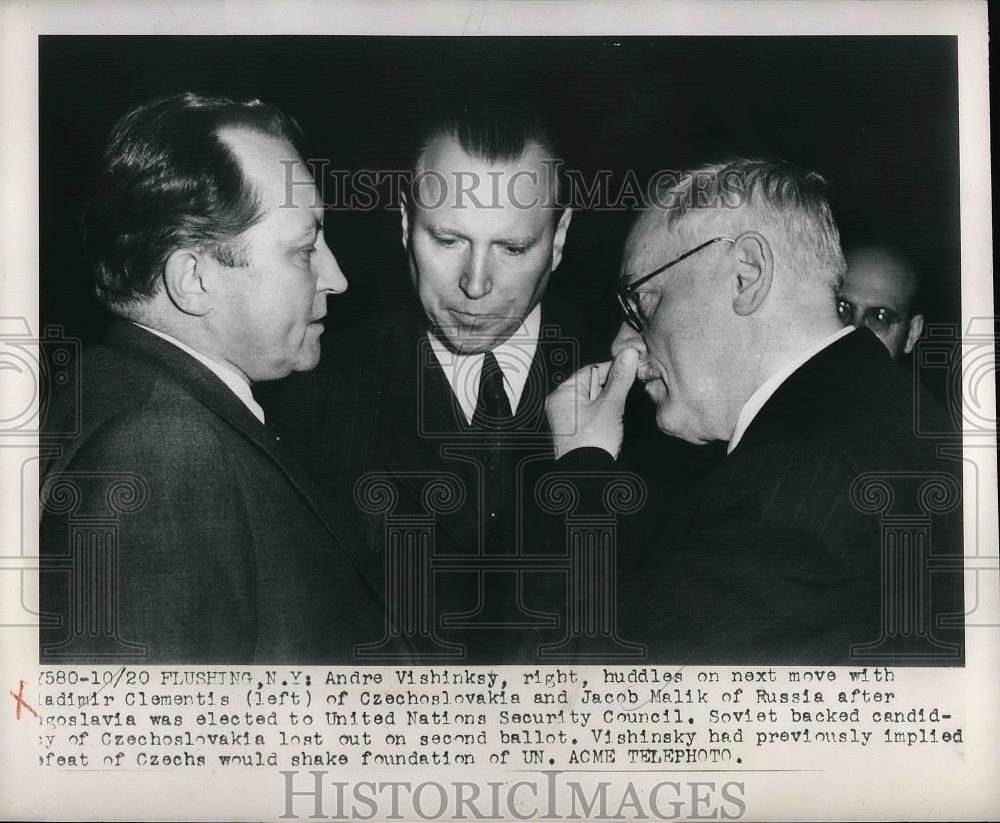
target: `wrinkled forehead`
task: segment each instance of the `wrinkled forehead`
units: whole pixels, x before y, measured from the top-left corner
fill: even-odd
[[[643,276],[667,262],[683,244],[680,236],[683,229],[683,222],[669,225],[664,210],[653,208],[639,213],[626,239],[619,277],[619,285],[625,285]]]

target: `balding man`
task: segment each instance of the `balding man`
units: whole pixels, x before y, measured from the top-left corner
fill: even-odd
[[[677,495],[658,502],[665,515],[659,531],[638,540],[621,539],[622,575],[632,581],[622,602],[642,604],[623,613],[623,636],[646,642],[652,658],[669,662],[728,663],[845,664],[875,653],[895,662],[959,662],[959,647],[938,642],[936,616],[961,612],[961,574],[935,575],[930,585],[896,598],[900,557],[857,484],[879,472],[902,512],[916,504],[903,491],[934,478],[950,491],[949,505],[957,508],[959,487],[932,442],[914,435],[914,389],[906,371],[897,368],[873,333],[841,324],[834,301],[845,266],[835,225],[817,175],[777,162],[738,159],[696,170],[659,195],[661,205],[642,212],[628,237],[618,293],[625,320],[613,345],[614,362],[602,364],[603,391],[591,401],[586,368],[550,395],[548,407],[560,470],[581,471],[608,467],[621,447],[624,398],[636,378],[654,401],[658,428],[692,443],[725,442],[726,451],[708,471],[701,467]],[[940,517],[934,523],[934,552],[961,554],[960,530]],[[921,616],[900,630],[900,614],[911,607]],[[912,558],[921,582],[929,577],[922,554]],[[941,413],[923,393],[917,398],[928,414]]]
[[[859,246],[846,251],[847,273],[838,295],[838,313],[845,324],[869,327],[888,349],[893,359],[899,360],[903,355],[911,353],[924,328],[924,315],[914,310],[919,287],[917,272],[897,250],[882,246]]]
[[[351,660],[355,643],[379,634],[384,607],[338,530],[338,518],[273,433],[251,390],[255,385],[317,366],[327,296],[346,290],[348,284],[324,238],[322,201],[298,150],[299,129],[286,114],[257,100],[235,100],[188,93],[152,101],[125,114],[114,127],[103,161],[100,187],[84,221],[99,298],[115,318],[104,342],[82,352],[80,408],[69,390],[53,394],[46,431],[78,433],[59,440],[43,470],[41,489],[41,662],[97,663],[128,659],[147,663],[228,664],[324,663]]]

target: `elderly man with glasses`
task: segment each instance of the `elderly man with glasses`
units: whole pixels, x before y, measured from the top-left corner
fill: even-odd
[[[653,401],[659,430],[692,443],[727,443],[695,471],[662,465],[664,476],[687,470],[691,476],[655,505],[664,513],[656,529],[639,536],[621,532],[618,557],[625,590],[619,602],[642,604],[621,614],[624,636],[647,643],[651,659],[673,663],[845,664],[877,659],[900,664],[959,664],[962,659],[962,624],[944,630],[937,618],[961,613],[961,573],[930,574],[930,565],[962,554],[956,462],[938,458],[935,440],[916,434],[915,411],[945,432],[942,410],[918,389],[868,329],[842,325],[835,301],[845,270],[838,232],[822,189],[822,177],[779,162],[738,159],[692,171],[659,199],[670,208],[651,207],[639,216],[626,242],[618,296],[625,319],[611,349],[615,360],[596,367],[603,389],[591,393],[589,369],[581,370],[550,395],[547,406],[560,471],[594,471],[609,468],[622,447],[622,413],[628,389],[638,379]],[[901,544],[885,523],[911,512],[922,519],[920,536]],[[941,500],[928,507],[927,483],[943,490]]]

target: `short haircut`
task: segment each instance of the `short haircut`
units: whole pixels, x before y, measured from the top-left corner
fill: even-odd
[[[483,101],[471,96],[466,100],[433,110],[420,127],[411,158],[411,168],[415,174],[419,172],[424,155],[434,140],[440,137],[452,137],[467,155],[493,164],[513,162],[520,158],[532,142],[538,144],[554,173],[556,200],[562,188],[562,149],[557,135],[536,105],[516,95],[510,97],[498,95]]]
[[[157,292],[167,258],[178,248],[193,247],[202,249],[227,266],[246,265],[235,239],[262,218],[259,195],[245,177],[237,157],[219,135],[225,128],[245,128],[298,145],[302,133],[294,120],[272,106],[255,99],[238,100],[185,93],[153,100],[128,112],[114,124],[102,161],[97,187],[83,217],[84,246],[95,276],[96,297],[114,313],[128,315]]]
[[[801,285],[820,284],[833,294],[838,290],[847,270],[839,234],[826,193],[827,181],[820,174],[800,168],[783,160],[734,158],[687,171],[678,178],[658,180],[656,207],[665,209],[666,228],[684,223],[694,215],[738,209],[749,215],[747,229],[758,227],[767,236],[767,227],[778,228],[768,239],[777,252],[784,255],[795,271],[806,280]]]

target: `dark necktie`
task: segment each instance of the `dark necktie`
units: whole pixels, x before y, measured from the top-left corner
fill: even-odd
[[[504,389],[503,375],[494,353],[488,351],[484,356],[476,407],[472,422],[473,429],[482,433],[476,438],[481,456],[483,491],[481,515],[484,543],[481,550],[486,556],[515,558],[519,553],[517,542],[517,471],[519,450],[515,443],[517,434],[510,402]],[[494,661],[500,649],[504,659],[533,661],[540,641],[536,631],[530,631],[536,618],[523,611],[521,604],[522,571],[515,566],[481,569],[478,576],[479,596],[476,610],[468,615],[466,625],[474,628],[470,636],[460,635],[467,644],[469,662],[482,663]]]
[[[484,357],[476,409],[472,421],[474,428],[494,433],[483,441],[483,478],[484,486],[483,513],[487,553],[504,552],[505,536],[508,525],[506,521],[512,514],[511,499],[514,492],[513,469],[510,452],[504,446],[504,432],[513,418],[511,406],[503,385],[503,373],[493,352],[486,352]]]
[[[477,402],[472,422],[473,427],[495,431],[503,429],[513,417],[510,403],[505,390],[502,370],[492,351],[485,353],[480,380]]]

